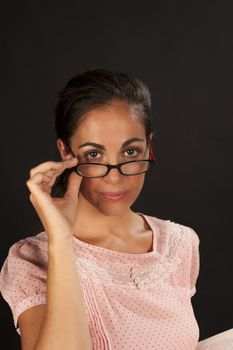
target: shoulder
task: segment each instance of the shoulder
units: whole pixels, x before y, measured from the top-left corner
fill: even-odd
[[[182,223],[179,223],[170,219],[159,218],[159,217],[144,214],[155,230],[161,239],[168,242],[168,240],[171,244],[175,244],[175,242],[179,243],[188,244],[192,246],[198,247],[200,240],[198,235],[195,229],[189,226]]]
[[[2,266],[0,273],[0,286],[1,292],[6,294],[7,297],[13,293],[20,294],[19,290],[21,291],[28,288],[28,283],[32,283],[36,280],[45,281],[46,277],[48,262],[48,252],[45,234],[43,231],[35,236],[29,236],[25,238],[15,242],[9,249],[8,254]]]
[[[44,242],[42,243],[47,243],[47,235],[46,231],[42,231],[34,235],[26,236],[26,237],[19,240],[13,243],[11,247],[24,244],[25,243],[33,243],[38,244]]]
[[[45,231],[43,231],[34,236],[29,236],[25,238],[19,240],[12,244],[9,249],[8,254],[4,262],[4,265],[8,264],[8,266],[14,267],[15,271],[19,270],[23,266],[25,266],[25,263],[30,264],[30,266],[34,265],[42,265],[47,263],[48,255],[48,250],[47,235]]]

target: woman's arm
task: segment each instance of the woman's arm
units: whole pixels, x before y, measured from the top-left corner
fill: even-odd
[[[48,260],[47,283],[46,290],[47,294],[46,305],[44,309],[44,314],[42,318],[38,310],[27,312],[21,318],[23,337],[27,345],[22,350],[90,350],[92,347],[85,310],[84,300],[79,275],[76,267],[73,246],[73,228],[75,224],[78,201],[79,188],[82,180],[73,170],[68,177],[67,188],[66,192],[62,198],[51,198],[51,190],[56,179],[65,169],[72,168],[77,165],[79,159],[75,158],[60,162],[48,161],[40,164],[30,170],[30,178],[26,183],[31,193],[29,197],[40,218],[48,237]],[[30,330],[33,326],[34,335],[32,339]],[[37,319],[37,314],[40,318],[39,322]]]
[[[55,239],[53,245],[49,244],[48,253],[48,266],[47,289],[47,302],[45,315],[34,350],[49,350],[53,349],[60,350],[88,350],[92,349],[91,337],[89,333],[88,324],[85,312],[84,300],[79,275],[76,266],[72,243],[72,239]]]

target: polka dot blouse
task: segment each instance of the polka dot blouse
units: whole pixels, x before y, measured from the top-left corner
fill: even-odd
[[[73,236],[73,248],[75,252],[77,270],[80,274],[89,328],[93,343],[93,349],[98,350],[194,350],[198,342],[199,336],[199,328],[196,320],[190,298],[195,294],[200,263],[199,256],[199,239],[197,234],[192,228],[174,222],[143,214],[137,213],[143,216],[153,232],[153,251],[146,253],[130,253],[118,252],[86,243]],[[46,283],[48,255],[48,244],[46,231],[42,231],[36,235],[27,237],[16,242],[11,246],[0,273],[0,289],[3,297],[11,308],[16,331],[20,334],[17,321],[20,313],[33,306],[46,303]]]

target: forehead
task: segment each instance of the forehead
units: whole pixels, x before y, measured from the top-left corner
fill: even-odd
[[[119,101],[114,101],[107,105],[102,106],[92,110],[86,113],[77,130],[73,138],[79,139],[81,143],[83,139],[92,138],[97,138],[106,139],[110,134],[111,140],[114,134],[114,137],[128,138],[131,136],[138,136],[145,137],[145,130],[144,126],[140,120],[134,109],[125,102]]]

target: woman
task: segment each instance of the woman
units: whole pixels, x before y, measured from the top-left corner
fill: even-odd
[[[62,160],[58,162],[48,161],[31,169],[27,185],[30,191],[30,200],[38,214],[44,227],[44,231],[16,242],[11,247],[1,271],[1,293],[12,309],[15,327],[20,335],[23,350],[72,349],[156,349],[193,350],[198,342],[199,330],[190,300],[196,291],[195,286],[199,271],[199,237],[192,228],[166,220],[130,210],[142,190],[146,173],[155,161],[152,145],[151,110],[150,94],[147,85],[133,75],[101,69],[91,69],[72,78],[60,93],[55,115],[55,127],[57,135],[57,145]]]

